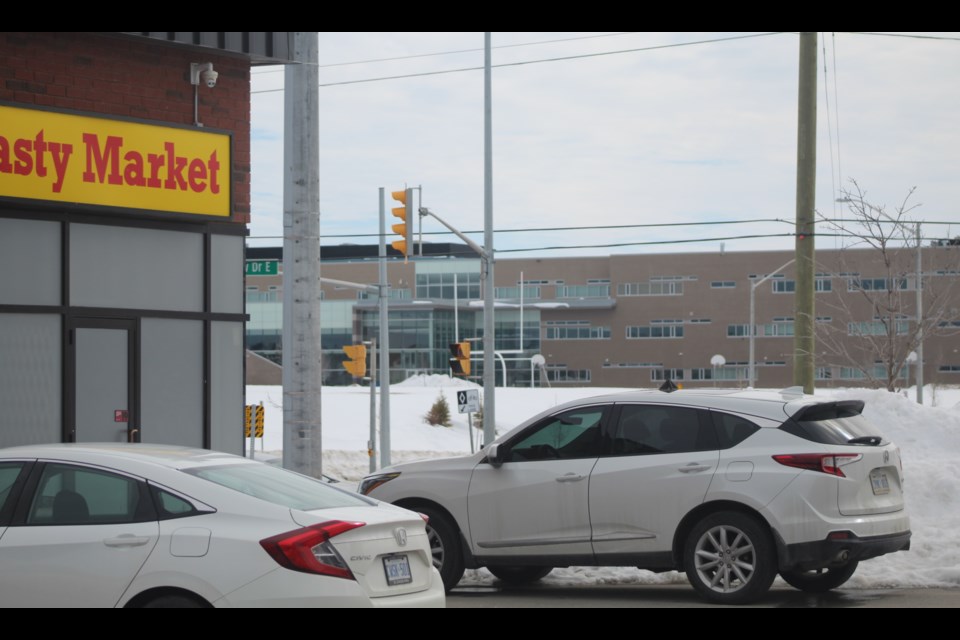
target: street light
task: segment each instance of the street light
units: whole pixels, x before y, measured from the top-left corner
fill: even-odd
[[[748,387],[754,387],[755,380],[755,291],[758,286],[771,278],[790,265],[794,263],[796,259],[791,260],[756,282],[751,285],[749,307],[750,317],[748,329],[749,337],[748,385]]]

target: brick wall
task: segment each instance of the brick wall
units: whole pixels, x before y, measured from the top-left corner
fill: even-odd
[[[196,52],[160,43],[89,33],[37,32],[0,32],[0,101],[18,104],[133,118],[164,123],[191,125],[193,121],[193,88],[189,80],[190,62],[212,62],[219,75],[217,86],[211,90],[201,85],[199,95],[199,121],[207,127],[233,132],[233,220],[248,223],[250,214],[250,63],[242,58]]]

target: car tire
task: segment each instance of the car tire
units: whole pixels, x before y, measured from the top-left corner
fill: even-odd
[[[142,607],[147,609],[166,608],[205,608],[209,605],[202,603],[196,599],[185,595],[171,594],[156,597],[146,602]]]
[[[683,563],[688,579],[697,592],[708,601],[723,604],[747,604],[757,600],[767,593],[777,573],[777,557],[772,539],[766,527],[755,518],[740,512],[729,511],[710,514],[697,523],[689,533],[684,546]]]
[[[851,561],[846,564],[838,567],[830,567],[822,569],[806,571],[790,570],[780,572],[781,577],[790,585],[799,590],[810,593],[824,593],[840,586],[850,579],[858,567],[859,561]]]
[[[430,507],[416,509],[429,518],[426,527],[433,565],[439,571],[446,591],[450,590],[458,584],[464,573],[464,563],[459,532],[457,527],[449,516],[437,509]]]
[[[546,576],[552,571],[553,567],[531,566],[491,565],[487,565],[487,569],[498,579],[503,582],[513,585],[520,585],[527,584],[538,581]]]

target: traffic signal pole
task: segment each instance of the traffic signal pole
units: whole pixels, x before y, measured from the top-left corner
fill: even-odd
[[[390,392],[389,359],[390,352],[388,310],[388,288],[386,258],[386,244],[385,197],[384,188],[380,187],[379,194],[379,301],[380,374],[381,426],[380,435],[381,466],[385,467],[391,465],[390,416]],[[405,218],[405,238],[412,238],[412,218],[408,214]],[[408,213],[412,204],[412,191],[407,189],[405,203]],[[407,251],[412,250],[412,240],[409,245],[404,244]],[[406,201],[411,201],[411,205],[406,205]]]

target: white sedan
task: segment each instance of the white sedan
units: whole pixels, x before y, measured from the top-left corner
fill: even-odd
[[[148,607],[325,606],[442,607],[445,603],[442,580],[433,566],[423,518],[416,513],[366,498],[280,468],[213,451],[148,445],[109,444],[103,445],[43,445],[0,450],[0,607]]]

